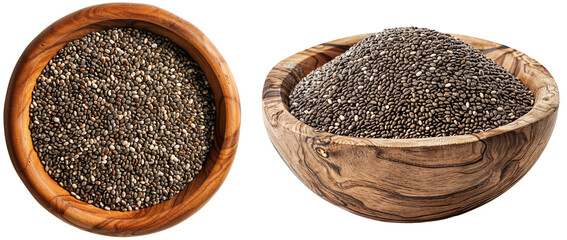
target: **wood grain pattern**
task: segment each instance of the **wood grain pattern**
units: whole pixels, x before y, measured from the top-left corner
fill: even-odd
[[[510,124],[483,133],[448,137],[413,139],[373,139],[342,136],[319,132],[296,119],[289,113],[288,96],[293,87],[307,74],[345,51],[355,43],[371,34],[362,34],[318,45],[298,53],[278,63],[267,76],[263,91],[263,114],[265,126],[273,144],[283,159],[296,176],[315,193],[330,202],[353,213],[373,219],[396,222],[416,222],[442,219],[463,213],[482,205],[500,195],[516,183],[532,166],[545,148],[554,127],[559,101],[558,89],[552,77],[542,65],[519,51],[500,44],[467,36],[454,35],[481,51],[517,76],[535,95],[535,105],[530,112]]]
[[[6,97],[4,119],[6,143],[15,169],[26,186],[39,203],[57,217],[68,223],[85,230],[101,234],[121,236],[141,235],[161,230],[174,225],[185,219],[197,211],[212,197],[224,180],[232,164],[237,146],[239,136],[240,118],[239,96],[231,73],[225,61],[211,42],[195,26],[172,14],[154,6],[138,4],[104,4],[85,8],[62,18],[48,27],[31,42],[20,58],[13,72]],[[150,31],[168,38],[183,48],[192,58],[196,60],[204,72],[212,89],[216,106],[216,115],[215,140],[203,168],[193,181],[178,194],[169,200],[154,206],[135,211],[124,212],[116,211],[106,211],[76,199],[54,181],[44,170],[32,145],[29,128],[29,108],[32,92],[38,76],[51,58],[70,41],[94,31],[99,31],[113,27],[130,27]]]

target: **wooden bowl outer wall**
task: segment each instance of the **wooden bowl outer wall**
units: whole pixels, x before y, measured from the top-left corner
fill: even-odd
[[[41,205],[53,214],[64,221],[81,229],[100,234],[119,236],[129,236],[146,234],[162,230],[183,221],[202,207],[218,189],[226,177],[233,161],[239,137],[240,117],[240,109],[238,93],[231,73],[225,61],[211,42],[193,25],[167,11],[149,5],[116,3],[91,6],[65,16],[48,27],[30,43],[18,61],[11,78],[7,93],[4,113],[6,142],[14,167],[27,188]],[[50,59],[70,41],[81,37],[91,32],[107,29],[113,27],[130,27],[150,31],[168,38],[180,46],[197,62],[204,72],[213,91],[216,110],[216,121],[213,145],[202,169],[192,182],[185,186],[180,193],[165,202],[139,210],[125,212],[104,210],[76,199],[54,181],[45,171],[32,145],[29,128],[29,106],[31,102],[31,95],[37,78]]]
[[[476,38],[460,35],[453,35],[475,47],[517,76],[535,94],[535,105],[531,111],[514,122],[486,132],[458,136],[416,139],[379,139],[359,138],[335,135],[325,132],[317,132],[311,127],[301,122],[289,113],[288,100],[289,93],[299,81],[311,71],[344,52],[351,46],[371,34],[362,34],[321,44],[298,53],[278,63],[268,74],[263,91],[263,110],[264,122],[271,141],[283,159],[295,175],[316,194],[328,201],[355,214],[378,220],[396,222],[418,222],[442,219],[466,212],[492,200],[514,185],[532,166],[541,154],[549,139],[556,120],[559,98],[557,86],[548,71],[540,64],[526,55],[507,46]]]

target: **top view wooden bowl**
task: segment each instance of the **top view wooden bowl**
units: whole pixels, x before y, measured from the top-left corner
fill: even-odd
[[[146,234],[165,229],[182,221],[200,209],[216,192],[226,177],[233,161],[238,142],[240,122],[240,109],[238,93],[231,72],[221,55],[204,34],[191,24],[169,12],[153,6],[138,4],[103,4],[82,9],[60,19],[41,32],[27,47],[17,63],[12,75],[6,97],[4,119],[6,142],[12,162],[19,176],[37,201],[45,208],[60,219],[81,229],[105,235],[126,236]],[[216,109],[216,120],[213,145],[202,169],[190,183],[185,186],[181,192],[165,202],[138,210],[124,212],[111,210],[107,211],[76,199],[67,191],[58,185],[45,171],[33,147],[29,127],[29,109],[33,89],[39,75],[50,59],[69,42],[90,33],[113,27],[130,27],[149,31],[168,38],[185,50],[199,65],[203,71],[213,92]]]
[[[283,159],[296,176],[315,193],[330,202],[353,213],[377,220],[397,222],[418,222],[442,219],[463,213],[482,205],[497,197],[515,184],[533,165],[544,149],[550,137],[556,120],[559,98],[557,86],[549,72],[539,63],[522,53],[507,46],[468,36],[454,35],[479,50],[518,77],[535,94],[535,102],[532,110],[512,123],[484,132],[459,136],[406,139],[361,138],[336,135],[325,132],[319,132],[295,118],[289,113],[288,96],[296,84],[311,71],[344,52],[351,46],[372,34],[365,34],[345,38],[318,45],[298,53],[278,63],[268,74],[263,91],[263,114],[265,126],[273,144]]]

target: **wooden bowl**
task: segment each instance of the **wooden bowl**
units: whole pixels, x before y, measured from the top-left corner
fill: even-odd
[[[517,76],[535,95],[535,104],[532,110],[514,122],[482,133],[447,137],[437,137],[417,139],[390,139],[349,137],[320,132],[298,120],[289,113],[288,96],[298,82],[311,71],[344,52],[351,46],[371,34],[364,34],[324,43],[302,51],[278,63],[268,74],[263,91],[263,112],[265,126],[274,146],[294,174],[315,193],[330,202],[353,213],[373,219],[396,222],[418,222],[442,219],[466,212],[492,200],[514,185],[533,165],[544,149],[550,137],[556,120],[559,98],[557,86],[549,72],[539,63],[522,53],[507,46],[476,38],[459,35],[454,35],[478,49]]]
[[[6,142],[12,162],[18,174],[30,192],[43,207],[62,220],[81,229],[105,235],[128,236],[145,234],[165,229],[182,221],[200,209],[213,195],[225,179],[233,161],[238,142],[240,122],[240,110],[238,93],[231,73],[225,61],[210,41],[196,27],[171,13],[153,6],[138,4],[104,4],[85,8],[62,18],[48,27],[33,40],[25,50],[17,63],[12,75],[6,97],[4,117]],[[29,127],[29,108],[32,92],[37,78],[50,59],[69,42],[94,31],[98,31],[114,27],[130,27],[150,31],[168,38],[183,48],[199,64],[206,76],[213,92],[216,109],[216,121],[213,146],[200,173],[178,194],[169,200],[153,206],[134,211],[107,211],[76,199],[54,181],[44,170],[32,145]]]

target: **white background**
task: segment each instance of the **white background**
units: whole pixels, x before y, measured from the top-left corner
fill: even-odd
[[[404,26],[428,27],[443,32],[464,34],[502,43],[522,51],[544,65],[552,74],[563,93],[567,92],[566,49],[566,8],[559,5],[561,1],[459,1],[438,2],[434,1],[316,1],[215,1],[205,0],[171,1],[161,0],[150,3],[174,13],[197,26],[216,46],[228,63],[239,89],[242,109],[242,125],[238,151],[231,171],[219,191],[200,211],[176,226],[138,239],[377,239],[567,239],[566,227],[567,203],[567,166],[565,144],[567,138],[566,119],[566,103],[562,103],[553,135],[547,147],[531,171],[517,184],[503,195],[483,206],[462,215],[439,221],[413,224],[386,223],[357,216],[332,205],[315,195],[296,178],[280,158],[270,142],[263,126],[261,108],[261,92],[266,75],[277,62],[301,50],[323,42],[357,34],[380,31],[385,28]],[[106,237],[80,230],[59,220],[41,207],[26,189],[13,168],[2,136],[0,140],[0,206],[1,210],[0,239],[111,239]],[[1,25],[0,44],[0,88],[2,107],[11,73],[17,60],[29,42],[47,26],[68,13],[101,2],[95,1],[43,1],[33,2],[13,0],[4,2],[0,10]]]

